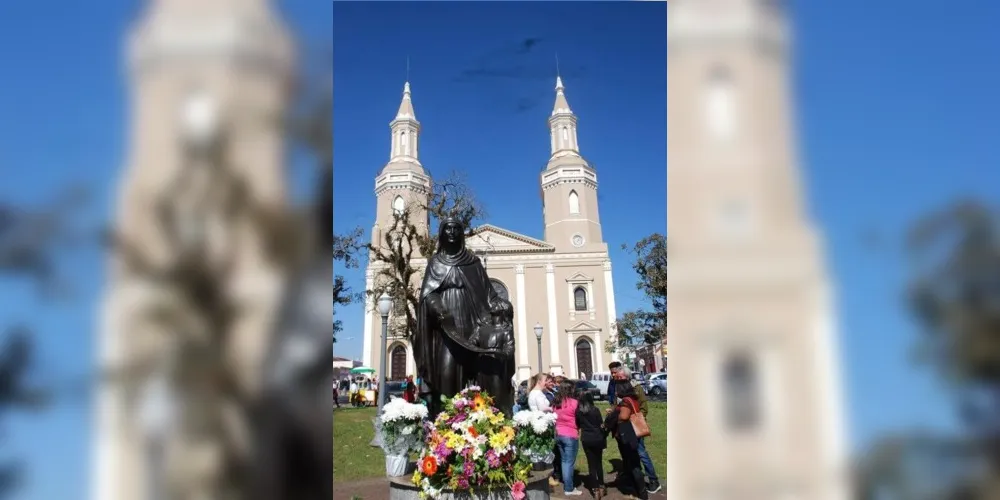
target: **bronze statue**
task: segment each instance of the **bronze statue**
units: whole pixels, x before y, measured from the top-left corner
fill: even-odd
[[[457,220],[449,218],[440,223],[438,251],[429,259],[422,284],[417,314],[417,327],[412,340],[418,372],[423,381],[421,393],[427,397],[430,417],[434,419],[442,409],[441,397],[452,397],[469,385],[478,385],[494,397],[498,408],[510,417],[514,401],[514,393],[511,380],[514,374],[513,308],[509,302],[496,293],[480,260],[465,247],[465,227]]]

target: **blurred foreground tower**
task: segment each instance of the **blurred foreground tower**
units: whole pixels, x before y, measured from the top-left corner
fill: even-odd
[[[262,237],[249,225],[223,227],[200,205],[218,200],[217,183],[205,180],[206,174],[227,167],[245,181],[248,194],[260,207],[281,207],[285,202],[285,136],[277,125],[286,108],[293,51],[291,41],[267,0],[150,0],[129,35],[127,59],[130,96],[128,152],[118,191],[116,233],[159,267],[176,259],[176,245],[169,243],[157,214],[162,202],[187,213],[189,239],[200,240],[232,265],[231,280],[222,284],[241,311],[224,347],[227,361],[232,364],[242,394],[252,394],[259,380],[260,365],[275,321],[281,278],[264,256]],[[113,376],[99,388],[95,420],[95,454],[92,496],[95,500],[140,500],[152,497],[164,482],[187,479],[158,477],[164,469],[162,447],[147,428],[169,426],[169,410],[142,407],[143,389],[168,356],[172,337],[194,332],[153,319],[149,311],[178,302],[171,290],[126,267],[118,253],[111,258],[99,342],[99,369]],[[199,461],[185,463],[195,470]]]
[[[798,165],[790,83],[790,31],[780,2],[772,0],[671,0],[668,9],[668,176],[670,271],[671,406],[669,452],[669,498],[686,500],[841,500],[849,496],[833,296],[825,266],[820,235],[808,216]]]

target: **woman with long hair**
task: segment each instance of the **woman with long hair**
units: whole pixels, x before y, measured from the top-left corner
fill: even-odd
[[[528,397],[528,402],[529,408],[533,411],[548,411],[550,408],[550,403],[544,392],[548,384],[548,375],[544,373],[540,373],[531,377],[529,384],[531,387]]]
[[[569,496],[580,496],[584,492],[575,488],[574,481],[575,464],[579,447],[578,435],[579,431],[576,422],[576,412],[579,404],[575,398],[575,384],[568,380],[563,380],[559,385],[553,403],[554,412],[557,418],[556,423],[556,442],[559,454],[564,495]]]
[[[616,405],[609,413],[604,423],[605,427],[616,439],[623,464],[622,471],[617,477],[616,484],[619,490],[625,495],[642,500],[648,500],[648,494],[642,470],[641,461],[639,455],[639,441],[630,420],[632,415],[640,412],[639,401],[635,390],[630,381],[626,379],[615,380],[615,389]]]
[[[580,433],[580,443],[588,462],[588,474],[585,485],[591,492],[595,499],[601,500],[606,493],[603,471],[603,451],[607,448],[606,434],[603,428],[603,418],[599,409],[595,406],[592,395],[588,392],[583,392],[578,397],[578,405],[575,417]]]

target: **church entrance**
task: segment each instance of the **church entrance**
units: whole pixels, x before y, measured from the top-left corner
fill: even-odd
[[[391,351],[390,360],[391,364],[390,373],[390,380],[404,380],[406,377],[406,365],[407,357],[406,348],[401,345],[396,345]]]
[[[586,339],[580,339],[576,344],[576,350],[577,366],[580,373],[572,375],[576,378],[582,374],[589,380],[593,374],[593,366],[592,355],[593,351],[591,342]]]

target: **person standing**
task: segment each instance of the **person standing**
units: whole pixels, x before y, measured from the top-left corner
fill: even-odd
[[[403,397],[406,402],[410,403],[414,403],[416,399],[416,390],[413,377],[412,375],[409,375],[404,383],[404,392]]]
[[[589,489],[596,500],[601,500],[606,493],[603,470],[603,451],[607,448],[606,435],[603,425],[603,418],[599,409],[595,406],[592,395],[588,392],[583,392],[578,397],[578,405],[575,417],[577,425],[580,431],[580,443],[586,457],[588,465],[588,475],[584,486]]]
[[[333,400],[336,406],[336,408],[340,408],[339,399],[339,382],[334,381],[332,385],[332,392]]]
[[[563,378],[557,375],[549,374],[546,383],[545,396],[549,402],[550,406],[554,403],[558,387],[561,383]],[[553,465],[553,472],[549,479],[550,487],[555,488],[561,482],[562,477],[557,464],[561,464],[561,451],[558,442],[553,451],[554,456]]]
[[[608,366],[612,373],[612,380],[608,387],[609,400],[613,406],[617,405],[616,382],[623,381],[632,387],[641,413],[648,419],[648,399],[642,386],[634,381],[628,368],[618,362],[613,362]],[[648,481],[647,488],[650,493],[656,493],[662,489],[653,463],[645,446],[645,438],[638,438],[638,453]]]
[[[648,500],[648,491],[643,477],[641,460],[638,453],[639,445],[639,440],[631,423],[630,419],[633,414],[639,412],[639,404],[635,390],[629,381],[619,379],[615,389],[618,400],[616,404],[609,412],[604,423],[605,429],[615,437],[622,460],[622,470],[618,475],[616,481],[619,491],[626,495],[630,495],[643,500]]]
[[[564,379],[559,386],[554,401],[553,408],[557,418],[555,426],[556,430],[556,441],[559,451],[561,470],[561,477],[565,496],[579,496],[584,493],[580,490],[575,488],[574,481],[575,464],[579,448],[578,436],[579,432],[576,421],[576,413],[578,405],[574,392],[574,383]]]
[[[528,396],[528,405],[530,410],[535,411],[548,411],[550,408],[550,403],[544,392],[547,388],[548,378],[547,374],[540,373],[531,377],[529,384],[532,388]]]

